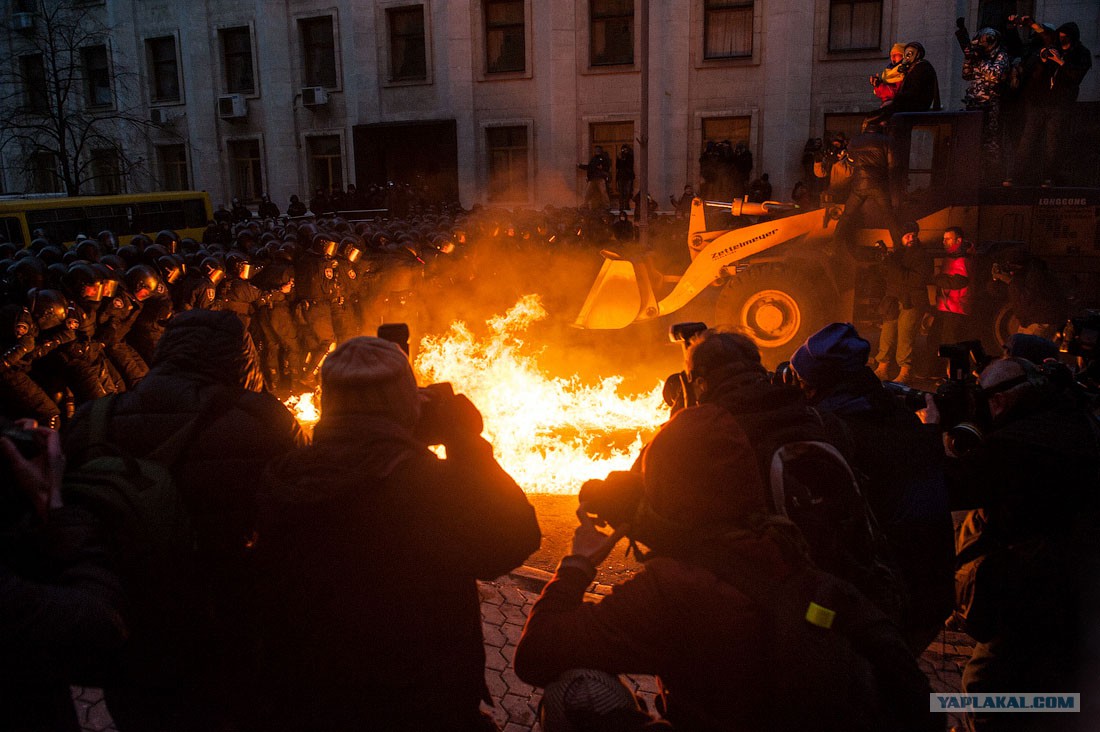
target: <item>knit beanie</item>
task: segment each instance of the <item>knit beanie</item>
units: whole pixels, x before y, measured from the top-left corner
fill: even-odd
[[[419,394],[414,374],[405,352],[394,343],[380,338],[363,336],[350,339],[339,346],[325,360],[321,370],[322,414],[327,415],[354,414],[372,414],[383,416],[409,427],[415,425],[419,416]]]
[[[699,528],[716,525],[743,524],[750,516],[767,511],[763,484],[749,439],[732,414],[713,403],[680,410],[656,435],[643,454],[644,503],[658,516],[683,528]]]
[[[815,388],[831,385],[845,375],[856,373],[866,367],[870,351],[870,344],[860,336],[854,327],[848,323],[832,323],[810,336],[804,344],[797,349],[791,360],[791,365],[802,381]]]

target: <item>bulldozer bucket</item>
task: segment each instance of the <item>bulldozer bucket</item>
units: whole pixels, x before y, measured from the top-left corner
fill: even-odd
[[[612,252],[602,251],[605,260],[574,323],[575,327],[587,329],[621,329],[638,319],[645,308],[652,308],[654,298],[651,286],[643,265],[627,260]]]

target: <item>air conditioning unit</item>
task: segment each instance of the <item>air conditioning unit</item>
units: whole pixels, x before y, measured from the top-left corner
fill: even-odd
[[[157,125],[165,125],[174,121],[174,117],[169,110],[162,108],[152,108],[150,111],[150,123]]]
[[[319,106],[326,105],[329,100],[328,92],[322,87],[303,87],[301,91],[304,106]]]
[[[12,29],[18,31],[30,31],[34,29],[35,25],[35,18],[33,13],[27,12],[15,12],[12,16]]]
[[[247,113],[247,106],[245,98],[240,94],[230,94],[218,96],[218,114],[221,119],[240,119],[246,117]]]

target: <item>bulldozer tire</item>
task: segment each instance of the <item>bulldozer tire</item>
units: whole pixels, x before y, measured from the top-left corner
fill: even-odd
[[[1014,308],[1007,302],[994,303],[992,311],[992,318],[982,320],[982,341],[987,354],[1000,354],[1002,347],[1012,335],[1018,331],[1020,324]]]
[[[829,285],[823,281],[816,287],[804,273],[784,268],[771,268],[763,270],[746,272],[731,278],[719,296],[716,307],[716,324],[721,327],[736,328],[748,334],[758,346],[765,366],[771,368],[787,358],[813,333],[828,322],[828,314],[824,304],[824,293],[817,291]]]

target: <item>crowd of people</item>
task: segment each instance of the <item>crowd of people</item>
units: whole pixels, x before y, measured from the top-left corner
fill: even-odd
[[[698,328],[685,334],[684,369],[665,386],[671,417],[642,451],[634,467],[581,485],[574,544],[535,604],[515,652],[515,673],[544,690],[544,730],[938,729],[917,658],[949,622],[979,642],[964,675],[965,692],[1080,692],[1084,714],[1047,717],[973,714],[975,729],[1088,729],[1095,721],[1095,601],[1100,594],[1100,513],[1095,490],[1100,461],[1096,401],[1062,364],[1042,360],[1034,343],[973,369],[923,401],[923,419],[874,375],[869,343],[849,324],[833,322],[794,351],[789,367],[767,372],[752,339],[740,333]],[[59,433],[29,421],[7,422],[0,445],[7,476],[0,506],[4,723],[13,730],[76,730],[69,683],[101,686],[118,730],[492,730],[476,579],[492,579],[522,563],[540,544],[537,516],[518,485],[495,461],[477,406],[445,385],[418,386],[407,354],[391,340],[359,335],[337,345],[320,366],[321,418],[308,442],[290,413],[263,385],[255,349],[238,314],[198,308],[176,314],[166,323],[148,372],[130,392],[88,401]],[[624,536],[642,560],[642,568],[596,605],[583,599],[597,568]],[[660,710],[644,710],[616,674],[657,674],[663,683]],[[979,442],[953,442],[960,418],[985,434]],[[445,460],[427,449],[442,443]]]
[[[147,374],[157,344],[173,314],[198,309],[232,312],[240,319],[259,352],[260,377],[268,390],[281,394],[312,389],[324,356],[337,344],[353,336],[374,331],[382,321],[417,323],[426,329],[433,317],[441,328],[458,314],[455,295],[471,296],[475,280],[486,280],[485,306],[502,304],[489,285],[498,269],[509,263],[602,245],[615,238],[633,240],[636,228],[604,212],[548,207],[540,212],[482,208],[455,213],[432,207],[417,216],[353,222],[341,217],[213,220],[198,241],[165,230],[152,237],[137,235],[121,247],[110,231],[79,239],[68,251],[38,230],[27,248],[0,242],[0,272],[3,330],[0,336],[0,402],[6,414],[57,427],[86,401],[134,388]],[[683,239],[683,222],[661,215],[651,225],[652,240]]]
[[[529,257],[632,240],[633,162],[625,145],[616,163],[620,215],[609,214],[611,158],[599,149],[588,164],[588,207],[537,211],[457,210],[420,201],[411,186],[317,192],[307,205],[293,196],[285,216],[264,196],[259,219],[237,201],[220,207],[199,241],[165,231],[120,245],[109,230],[64,247],[39,230],[25,249],[0,242],[0,470],[0,726],[21,732],[79,729],[69,685],[100,686],[119,732],[415,730],[492,730],[477,580],[490,580],[523,563],[541,543],[535,509],[494,458],[477,405],[445,384],[419,386],[407,352],[392,341],[362,334],[417,313],[412,300],[437,281],[499,280],[497,256]],[[1097,315],[1068,327],[1062,349],[1084,360],[1063,365],[1051,340],[1067,309],[1042,261],[1024,256],[997,270],[1025,327],[997,360],[954,348],[948,382],[915,405],[886,380],[912,381],[930,285],[937,290],[935,344],[973,337],[972,248],[961,228],[947,228],[940,272],[921,254],[918,224],[891,222],[878,352],[848,323],[831,323],[799,345],[786,367],[768,372],[751,337],[701,326],[684,333],[684,369],[665,382],[670,417],[626,470],[581,485],[574,541],[528,617],[513,660],[518,678],[544,689],[540,720],[545,731],[940,729],[917,658],[947,624],[978,642],[962,679],[965,693],[1080,693],[1080,714],[969,714],[972,730],[1086,730],[1100,720],[1097,603],[1100,598],[1100,424],[1097,419]],[[919,43],[909,43],[873,83],[883,105],[874,119],[936,102],[936,76]],[[873,132],[836,149],[823,175],[852,178],[847,210],[878,201],[885,135]],[[1043,78],[1049,91],[1070,82],[1081,46],[1073,23],[1056,30],[1022,20],[1040,44],[1022,79]],[[702,177],[703,197],[771,196],[766,173],[750,185],[748,149],[714,150]],[[968,100],[998,130],[990,78],[1004,65],[998,37],[983,30],[965,44]],[[624,537],[643,565],[598,604],[584,599],[600,565]],[[279,397],[320,386],[322,415],[308,440]],[[652,673],[662,680],[658,709],[646,709],[617,676]],[[656,219],[652,235],[682,240],[694,189],[687,186],[674,216]],[[1037,126],[1059,117],[1064,89],[1039,108]],[[354,220],[374,207],[391,209],[389,219]]]

